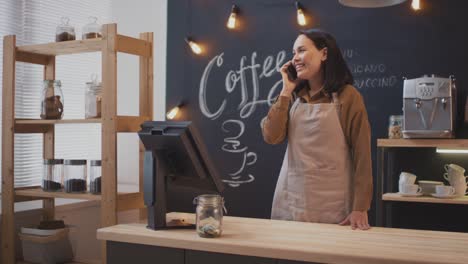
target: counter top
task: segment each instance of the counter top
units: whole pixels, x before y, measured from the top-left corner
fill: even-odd
[[[429,231],[374,227],[367,231],[353,230],[348,226],[262,219],[234,217],[224,217],[223,224],[223,235],[219,238],[200,238],[194,230],[166,230],[156,231],[147,229],[145,223],[123,224],[99,229],[97,233],[98,239],[104,240],[167,247],[231,254],[324,263],[438,263],[468,263],[468,233]],[[181,217],[193,223],[193,214],[173,214],[168,214],[168,218]]]

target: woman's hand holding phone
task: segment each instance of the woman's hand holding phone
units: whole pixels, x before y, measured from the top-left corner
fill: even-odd
[[[297,85],[298,83],[297,77],[297,73],[292,63],[292,61],[288,61],[281,67],[280,72],[282,76],[283,83],[283,87],[280,93],[281,96],[284,96],[291,97],[292,93]]]

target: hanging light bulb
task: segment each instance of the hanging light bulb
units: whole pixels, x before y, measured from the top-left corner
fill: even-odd
[[[421,9],[420,4],[420,0],[412,0],[412,4],[411,5],[414,10],[416,10],[416,11]]]
[[[201,54],[202,52],[202,50],[200,46],[190,38],[185,38],[186,43],[190,46],[191,50],[196,54]]]
[[[173,108],[168,112],[167,113],[166,115],[167,119],[171,120],[175,118],[178,113],[180,109],[180,108],[181,107],[177,106]]]
[[[303,9],[302,5],[298,2],[300,1],[296,1],[295,3],[297,11],[297,21],[300,26],[305,26],[306,24],[306,20]]]
[[[238,15],[239,10],[237,6],[236,5],[232,5],[230,16],[229,16],[227,24],[227,28],[231,29],[235,29],[236,25],[237,13]]]
[[[186,102],[182,100],[176,106],[171,109],[166,113],[166,117],[168,120],[172,120],[177,117],[177,116],[182,109],[186,104]]]

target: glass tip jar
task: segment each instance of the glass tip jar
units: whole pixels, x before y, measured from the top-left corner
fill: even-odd
[[[40,115],[41,119],[62,119],[63,115],[64,107],[64,100],[62,91],[61,86],[61,80],[44,80],[43,84],[43,88],[41,96],[41,113]]]
[[[391,115],[389,118],[388,134],[388,138],[391,139],[398,139],[402,138],[402,134],[403,116],[401,115]]]
[[[218,237],[222,234],[223,211],[226,210],[224,206],[224,199],[219,195],[206,194],[195,197],[194,204],[197,204],[196,211],[196,228],[197,232],[200,237],[209,238],[213,238]]]

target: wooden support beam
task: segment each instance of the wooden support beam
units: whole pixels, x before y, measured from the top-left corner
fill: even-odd
[[[150,56],[146,57],[140,57],[140,79],[139,81],[140,85],[139,110],[140,116],[145,116],[149,117],[148,120],[153,120],[153,101],[154,97],[153,90],[153,82],[154,84],[153,75],[153,33],[147,33],[141,33],[139,37],[143,40],[150,44],[151,49]],[[140,141],[139,146],[139,192],[143,194],[143,185],[144,155],[145,150],[143,145]],[[139,218],[144,220],[147,216],[147,210],[144,208],[139,211]]]
[[[127,194],[119,194],[118,201],[118,211],[124,211],[133,209],[137,209],[144,208],[143,193],[129,193]]]
[[[16,134],[17,133],[46,133],[51,129],[53,129],[53,125],[49,125],[35,124],[31,125],[27,124],[15,124],[14,129]]]
[[[32,52],[18,51],[17,50],[16,57],[16,61],[21,62],[36,64],[43,65],[47,65],[49,62],[51,56],[47,55],[31,53]]]
[[[14,213],[14,125],[15,81],[16,47],[16,37],[13,35],[4,36],[3,43],[3,76],[2,111],[2,183],[2,201],[1,252],[0,262],[6,264],[11,264],[15,263],[15,236]]]
[[[43,200],[45,198],[40,197],[30,196],[15,196],[15,202],[23,202],[39,200]]]
[[[102,150],[102,173],[101,208],[101,227],[111,226],[117,224],[117,164],[117,81],[117,51],[116,47],[117,37],[117,28],[116,24],[107,24],[102,27],[103,38],[102,49],[102,88],[103,92],[102,109],[102,134],[101,138]],[[106,263],[106,243],[102,242],[101,257],[104,263]]]
[[[152,44],[140,38],[140,39],[130,37],[121,35],[117,35],[117,51],[131,54],[145,57],[149,57],[152,56]]]
[[[55,134],[55,126],[51,125],[47,131],[43,135],[43,159],[54,159]],[[43,199],[43,209],[44,213],[43,218],[45,220],[53,220],[55,215],[55,198]],[[55,57],[51,56],[48,61],[44,68],[44,80],[55,80]]]
[[[149,117],[143,116],[137,117],[139,116],[118,116],[117,119],[117,131],[120,132],[137,132],[141,130],[141,126],[140,125],[145,121],[149,120]]]
[[[117,32],[115,24],[108,24],[103,26],[103,33],[102,62],[102,84],[103,88],[102,115],[102,186],[105,186],[102,190],[102,203],[101,224],[103,227],[117,224],[117,216],[116,212],[117,206],[117,181],[116,177],[117,173],[117,133],[117,79],[117,57],[116,42]]]

